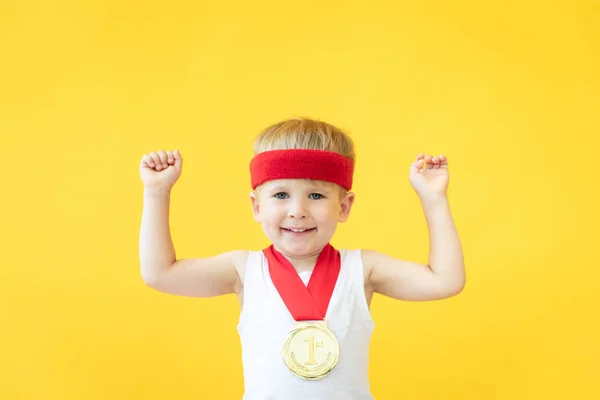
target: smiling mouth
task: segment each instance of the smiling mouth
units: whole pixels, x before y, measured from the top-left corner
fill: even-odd
[[[282,228],[283,230],[294,233],[303,233],[311,231],[317,228],[310,228],[298,229]]]

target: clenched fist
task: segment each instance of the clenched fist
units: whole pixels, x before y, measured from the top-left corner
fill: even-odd
[[[161,150],[147,154],[142,157],[140,164],[140,175],[145,188],[154,191],[170,191],[173,186],[181,174],[182,168],[182,157],[178,150],[172,151],[166,151]]]

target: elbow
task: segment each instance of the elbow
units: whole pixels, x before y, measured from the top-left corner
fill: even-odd
[[[149,269],[146,269],[142,267],[140,273],[141,271],[141,277],[144,284],[154,289],[158,289],[156,288],[160,285],[161,277],[161,273],[157,271],[153,271]]]
[[[154,289],[158,286],[158,277],[155,275],[151,275],[142,273],[141,276],[143,283],[147,286]]]
[[[159,264],[155,263],[148,263],[142,262],[140,265],[140,272],[142,280],[146,285],[152,288],[157,289],[157,287],[163,283],[165,275],[165,273],[169,271],[175,262],[169,263],[163,263]]]
[[[452,297],[462,293],[466,285],[466,280],[461,280],[461,281],[454,283],[448,287],[447,292],[447,296],[445,297]]]

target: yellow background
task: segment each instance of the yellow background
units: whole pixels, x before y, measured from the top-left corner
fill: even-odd
[[[418,200],[408,182],[408,167],[418,152],[448,154],[451,170],[450,204],[464,245],[469,284],[460,296],[435,303],[405,303],[376,297],[371,308],[377,325],[372,344],[370,377],[376,399],[600,399],[598,220],[598,146],[600,78],[600,9],[597,1],[372,1],[232,2],[162,1],[1,1],[0,5],[0,204],[0,399],[240,399],[244,389],[236,325],[239,310],[234,296],[196,300],[160,294],[144,286],[139,273],[138,236],[142,201],[138,164],[143,152],[179,148],[184,156],[184,172],[172,195],[172,232],[179,257],[207,256],[237,248],[259,249],[267,244],[250,213],[248,169],[253,137],[265,126],[296,114],[326,120],[350,131],[357,145],[356,204],[350,222],[341,226],[333,242],[338,247],[378,249],[400,258],[427,262],[427,230]]]

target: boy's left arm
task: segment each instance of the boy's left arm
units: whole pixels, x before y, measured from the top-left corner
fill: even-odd
[[[462,246],[451,214],[447,195],[448,179],[448,164],[445,156],[433,157],[420,154],[411,166],[410,180],[421,201],[428,228],[430,244],[428,265],[396,259],[376,251],[366,250],[362,251],[363,262],[368,270],[368,284],[372,291],[392,298],[410,301],[423,301],[444,299],[460,293],[464,287],[466,281]]]

